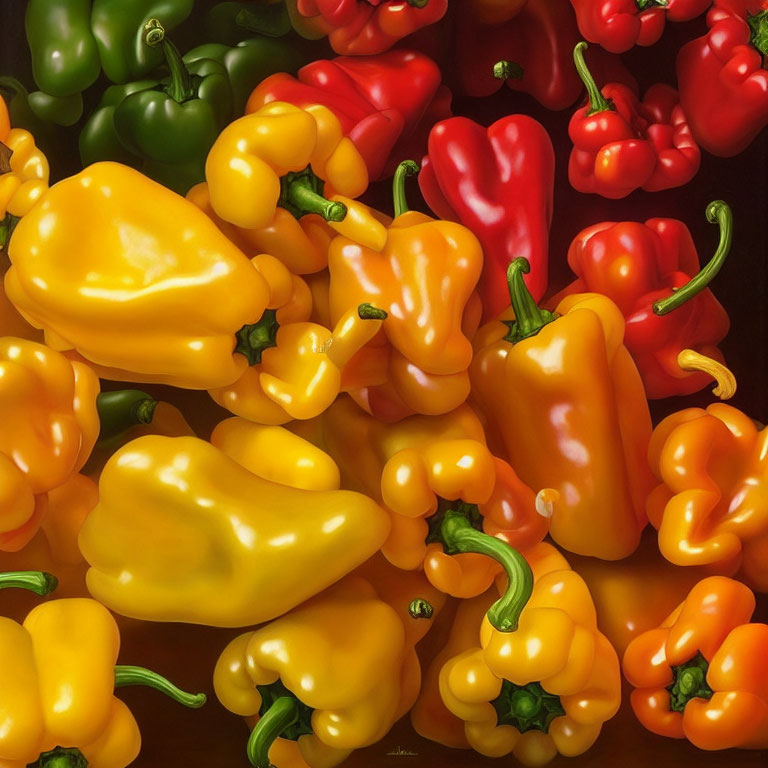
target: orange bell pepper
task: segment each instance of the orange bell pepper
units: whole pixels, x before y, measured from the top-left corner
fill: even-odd
[[[768,747],[768,624],[748,623],[755,607],[755,597],[745,585],[725,577],[712,576],[696,584],[681,605],[659,626],[635,638],[625,652],[623,662],[624,675],[632,686],[631,705],[640,722],[653,733],[673,738],[686,738],[700,749],[715,750],[731,748],[764,749]]]
[[[550,534],[559,545],[575,553],[613,560],[628,556],[637,546],[646,521],[645,500],[654,483],[645,458],[651,433],[651,419],[640,376],[623,342],[624,319],[613,301],[598,294],[575,294],[562,300],[553,314],[536,306],[522,279],[528,268],[526,259],[516,259],[509,265],[508,278],[512,307],[499,320],[485,325],[475,337],[476,354],[470,369],[474,397],[488,418],[490,429],[504,446],[505,456],[523,481],[532,488],[550,487],[559,492],[550,526]]]
[[[691,408],[673,413],[656,426],[650,443],[649,462],[660,483],[649,496],[647,502],[648,517],[658,532],[659,549],[668,560],[677,565],[699,565],[724,575],[736,574],[759,591],[768,592],[768,509],[764,502],[768,480],[768,429],[758,430],[753,421],[741,411],[725,403],[715,403],[705,409]]]

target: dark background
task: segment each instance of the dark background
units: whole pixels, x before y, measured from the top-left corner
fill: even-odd
[[[582,228],[600,221],[668,217],[682,219],[691,230],[703,263],[710,258],[718,241],[717,228],[707,223],[704,212],[709,201],[722,198],[732,206],[735,228],[732,252],[712,288],[731,316],[732,328],[721,348],[738,381],[738,392],[731,402],[762,423],[768,421],[767,380],[766,243],[765,225],[768,202],[766,174],[766,131],[740,156],[725,160],[703,154],[700,173],[684,188],[655,193],[637,192],[620,201],[573,192],[567,181],[567,160],[570,149],[566,128],[572,109],[551,113],[526,96],[506,89],[487,99],[455,99],[454,111],[486,124],[513,112],[525,112],[542,122],[551,135],[558,160],[550,255],[551,294],[571,280],[565,257],[569,243]],[[119,619],[124,639],[120,662],[150,665],[191,690],[208,690],[210,702],[202,712],[188,711],[152,691],[124,689],[119,694],[136,714],[145,742],[136,766],[169,766],[239,768],[247,766],[244,750],[247,732],[242,720],[220,708],[212,693],[210,681],[214,662],[226,642],[240,632],[181,625],[156,625]],[[589,752],[575,759],[557,758],[551,766],[645,766],[652,762],[662,766],[693,764],[700,766],[768,766],[768,753],[744,751],[704,753],[685,743],[661,739],[641,729],[626,708],[604,727],[603,735]],[[382,743],[355,753],[343,764],[350,767],[420,765],[477,766],[494,764],[474,753],[444,749],[416,736],[405,718]],[[663,39],[651,48],[633,50],[622,57],[644,90],[655,81],[674,83],[674,57],[681,44],[704,32],[703,19],[684,24],[668,24]],[[34,91],[23,24],[24,0],[0,0],[0,74],[13,74]],[[225,415],[205,394],[150,387],[152,392],[177,404],[204,438],[215,424]],[[60,130],[56,146],[47,146],[54,181],[80,170],[76,127]],[[210,0],[197,0],[193,17],[172,36],[182,50],[206,40],[198,21]],[[450,55],[451,16],[429,31],[435,48],[443,52],[441,64],[450,86],[450,71],[456,66]],[[708,404],[714,399],[707,390],[694,396],[652,403],[654,420],[683,407]],[[19,618],[36,602],[26,596],[3,597],[3,613]],[[389,183],[375,184],[364,199],[389,210]],[[98,83],[86,92],[85,118],[90,114],[107,83]],[[423,207],[415,184],[408,189],[411,207]],[[332,55],[322,42],[316,45],[317,57]],[[418,755],[386,755],[398,747]],[[503,764],[515,764],[510,756]]]

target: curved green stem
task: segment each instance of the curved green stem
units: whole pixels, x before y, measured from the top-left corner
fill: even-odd
[[[312,190],[309,186],[299,183],[294,183],[288,186],[287,197],[289,202],[297,208],[303,211],[304,215],[311,213],[319,214],[327,221],[340,222],[346,217],[347,209],[343,203],[330,201]]]
[[[494,78],[503,80],[514,79],[521,79],[524,75],[524,70],[521,65],[515,62],[507,60],[501,60],[494,64],[493,69],[493,74]]]
[[[297,700],[292,696],[282,696],[274,701],[269,708],[260,718],[250,735],[246,749],[249,762],[256,768],[272,768],[268,755],[271,745],[281,734],[299,719],[299,706]]]
[[[58,746],[51,750],[40,754],[37,760],[33,763],[28,764],[27,768],[87,768],[88,763],[84,755],[77,748],[67,748]]]
[[[520,257],[513,260],[509,265],[507,271],[507,281],[511,304],[515,317],[515,321],[504,321],[510,329],[504,340],[516,343],[537,333],[547,324],[557,319],[557,315],[539,307],[533,298],[524,281],[523,275],[530,271],[530,266],[527,259]]]
[[[588,47],[586,41],[581,41],[575,46],[573,54],[574,62],[578,73],[587,91],[589,103],[589,108],[585,115],[590,116],[602,112],[611,110],[615,111],[615,107],[612,100],[608,99],[603,96],[585,62],[584,55],[584,51]]]
[[[31,591],[41,596],[46,596],[55,590],[58,585],[58,581],[56,577],[49,573],[41,571],[18,571],[14,572],[0,573],[0,589],[11,588],[18,588]]]
[[[388,313],[384,310],[377,307],[369,303],[363,303],[358,306],[358,316],[362,319],[367,319],[384,320],[388,317]]]
[[[487,611],[489,622],[499,631],[507,632],[516,631],[520,615],[531,594],[533,587],[533,576],[530,566],[522,555],[503,541],[476,529],[471,523],[467,513],[467,507],[475,506],[461,503],[458,508],[445,510],[440,526],[440,538],[447,553],[452,554],[472,552],[482,554],[492,558],[502,565],[508,577],[507,591]]]
[[[434,611],[433,607],[426,599],[420,598],[416,598],[410,602],[408,612],[411,617],[415,619],[430,619],[433,617]]]
[[[157,403],[155,399],[141,390],[127,389],[100,393],[97,397],[96,404],[100,425],[99,440],[109,439],[118,435],[139,424],[148,424],[152,422]]]
[[[170,72],[170,80],[166,92],[176,102],[181,103],[190,98],[194,95],[191,77],[185,65],[178,49],[166,36],[165,30],[160,21],[156,19],[149,19],[144,26],[144,39],[146,44],[151,47],[162,46],[163,53]]]
[[[708,263],[692,278],[682,286],[678,288],[669,296],[653,303],[652,308],[655,315],[666,315],[693,297],[705,288],[720,270],[731,248],[733,231],[733,222],[731,208],[723,201],[717,200],[710,203],[705,211],[708,222],[718,224],[720,231],[720,240],[715,253]]]
[[[396,218],[409,210],[407,203],[405,192],[405,179],[418,173],[420,169],[418,164],[412,160],[405,160],[399,164],[394,174],[393,181],[393,192],[394,214]]]
[[[205,693],[191,694],[180,689],[166,678],[151,670],[139,666],[121,665],[115,665],[115,688],[136,685],[140,685],[153,688],[161,692],[178,703],[190,708],[201,708],[207,700]]]
[[[280,326],[276,319],[276,309],[266,309],[258,322],[243,326],[236,334],[237,341],[234,352],[242,354],[247,358],[250,366],[261,363],[262,354],[266,349],[277,346],[276,336]]]

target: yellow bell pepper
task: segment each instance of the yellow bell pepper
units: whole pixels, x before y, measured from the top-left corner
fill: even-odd
[[[214,687],[219,701],[231,711],[247,718],[254,727],[246,751],[254,768],[299,768],[331,768],[344,760],[352,750],[377,742],[412,705],[418,692],[420,669],[413,645],[409,643],[397,612],[378,596],[373,586],[363,578],[351,576],[270,624],[236,638],[223,651],[214,669]]]
[[[244,626],[273,619],[335,582],[376,553],[389,532],[388,515],[366,496],[346,491],[307,491],[267,481],[251,473],[210,444],[196,438],[145,436],[129,443],[114,454],[105,467],[100,478],[100,502],[86,520],[79,537],[81,551],[91,566],[86,579],[91,594],[114,611],[130,617],[160,621],[179,621],[220,626]]]
[[[47,344],[60,351],[73,350],[93,364],[100,376],[113,380],[163,383],[197,390],[224,386],[236,380],[249,365],[245,357],[234,353],[235,335],[244,325],[257,322],[267,307],[270,290],[263,276],[196,206],[130,168],[116,163],[97,163],[53,186],[35,208],[20,221],[10,241],[9,254],[12,264],[5,278],[5,288],[12,302],[32,324],[45,330]]]
[[[100,387],[98,379],[86,365],[71,361],[48,347],[22,339],[3,336],[0,340],[0,449],[0,550],[17,551],[30,540],[42,522],[48,502],[47,493],[62,485],[84,465],[100,431],[95,401]]]
[[[273,227],[279,232],[289,220],[281,214],[282,225],[274,218],[279,206],[297,219],[309,214],[318,214],[337,232],[361,239],[372,247],[382,246],[384,228],[362,205],[350,214],[351,200],[364,192],[368,185],[368,174],[365,162],[350,139],[344,136],[340,122],[328,108],[317,104],[302,109],[284,102],[271,102],[253,113],[234,121],[222,131],[207,157],[205,172],[212,210],[223,220],[245,230],[261,230]],[[328,199],[322,196],[324,190],[330,195]]]
[[[137,723],[124,703],[113,695],[114,687],[141,684],[157,688],[185,706],[198,707],[205,703],[205,694],[187,694],[157,674],[140,667],[115,666],[120,643],[119,631],[113,618],[106,608],[91,599],[73,598],[52,601],[39,605],[29,613],[22,625],[7,618],[0,618],[0,667],[3,671],[3,684],[0,688],[0,710],[3,726],[0,730],[0,764],[7,768],[58,766],[72,768],[122,768],[132,762],[139,753],[141,741]]]

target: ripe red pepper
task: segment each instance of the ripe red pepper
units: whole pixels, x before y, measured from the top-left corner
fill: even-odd
[[[639,187],[650,192],[685,185],[697,173],[700,163],[700,151],[692,136],[675,90],[669,86],[658,83],[649,88],[642,103],[632,90],[620,83],[609,83],[600,90],[585,63],[583,53],[587,43],[581,42],[575,46],[573,56],[576,68],[587,90],[588,104],[576,111],[569,122],[569,135],[574,144],[569,161],[569,182],[579,192],[596,193],[608,198],[623,198]]]
[[[550,300],[547,306],[557,306],[565,295],[586,292],[600,293],[612,298],[626,319],[625,344],[640,372],[648,399],[690,394],[704,388],[712,379],[711,359],[721,364],[724,358],[716,346],[729,331],[729,319],[725,310],[706,286],[717,273],[730,249],[732,237],[732,217],[729,205],[716,200],[707,207],[707,219],[720,226],[720,241],[716,252],[708,264],[700,271],[697,251],[689,230],[683,222],[673,219],[650,219],[645,222],[604,222],[585,229],[576,236],[569,249],[567,262],[578,278]],[[710,360],[699,361],[705,368],[683,370],[678,361],[679,354],[688,348]]]
[[[300,16],[319,22],[327,31],[329,42],[336,53],[347,55],[367,55],[381,53],[389,49],[402,38],[425,26],[432,24],[440,20],[447,10],[448,0],[296,0],[296,10]]]
[[[731,157],[744,150],[768,122],[768,72],[765,67],[765,58],[768,53],[768,7],[765,0],[716,0],[707,15],[708,33],[682,47],[677,57],[677,73],[681,104],[688,118],[694,138],[707,152],[720,157]]]
[[[478,287],[486,320],[494,318],[510,304],[505,273],[512,258],[524,256],[532,266],[525,283],[536,300],[542,297],[547,285],[548,239],[553,210],[554,152],[550,138],[541,124],[526,115],[512,115],[501,119],[486,128],[467,118],[455,117],[436,124],[429,135],[428,155],[423,159],[419,182],[425,201],[440,218],[459,222],[472,231],[481,243],[485,259]]]
[[[404,50],[397,50],[376,56],[364,57],[340,57],[330,60],[317,60],[300,69],[295,77],[286,73],[277,73],[266,78],[252,93],[245,108],[248,115],[271,101],[285,101],[300,107],[320,103],[332,110],[340,121],[344,132],[354,143],[366,162],[370,179],[390,177],[401,160],[422,155],[430,128],[438,121],[451,116],[451,93],[441,82],[441,71],[430,58],[420,53]]]
[[[506,83],[509,88],[529,94],[548,109],[559,110],[571,106],[580,96],[582,85],[572,65],[570,52],[581,38],[569,0],[529,0],[519,14],[506,23],[481,25],[471,4],[458,0],[457,9],[455,52],[458,65],[455,70],[457,92],[474,97],[484,97],[496,92]],[[601,78],[634,84],[634,79],[616,56],[596,47],[589,52],[590,65]]]
[[[663,33],[666,20],[678,22],[692,19],[705,12],[712,0],[570,0],[576,12],[579,29],[583,37],[590,42],[597,43],[607,50],[616,53],[623,53],[636,45],[649,46],[657,42]]]

